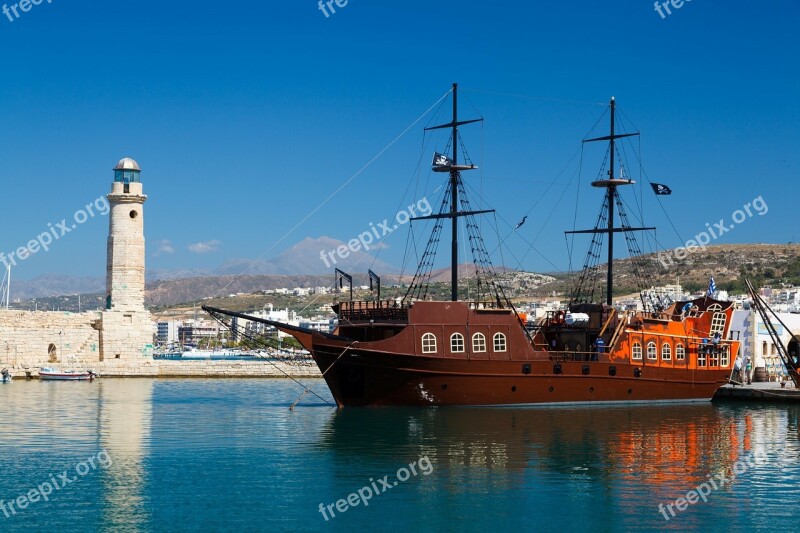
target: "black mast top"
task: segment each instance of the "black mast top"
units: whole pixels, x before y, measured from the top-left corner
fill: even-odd
[[[615,228],[614,213],[615,201],[617,197],[617,187],[625,185],[633,185],[634,181],[627,179],[615,177],[615,158],[616,152],[615,143],[616,139],[640,135],[639,133],[615,134],[615,117],[616,107],[615,98],[611,96],[610,105],[610,134],[607,136],[584,140],[584,142],[609,141],[610,167],[608,172],[609,178],[605,180],[599,180],[592,183],[594,187],[606,189],[606,201],[608,205],[608,216],[607,228],[595,228],[591,230],[570,231],[566,234],[593,233],[609,233],[607,268],[607,292],[606,305],[612,305],[613,276],[614,234],[620,232],[651,230],[656,228],[635,228],[625,227]]]
[[[450,123],[432,127],[426,128],[425,131],[448,128],[452,129],[452,160],[445,166],[435,166],[433,171],[449,171],[451,192],[450,205],[450,212],[422,217],[411,218],[416,220],[450,218],[452,223],[451,260],[451,301],[458,301],[458,218],[470,215],[492,212],[494,210],[468,211],[458,211],[458,191],[461,180],[460,171],[465,170],[472,170],[478,168],[474,165],[458,165],[458,127],[464,125],[481,121],[484,119],[475,119],[458,122],[458,84],[454,83],[452,88],[453,96],[453,117]]]

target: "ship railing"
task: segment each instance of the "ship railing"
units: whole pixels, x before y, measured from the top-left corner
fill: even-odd
[[[390,321],[408,321],[408,305],[392,300],[388,301],[349,301],[340,303],[339,314],[339,319],[351,322]]]

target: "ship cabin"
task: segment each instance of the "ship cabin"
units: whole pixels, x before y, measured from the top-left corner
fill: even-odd
[[[580,304],[571,306],[568,312],[559,311],[550,313],[540,323],[534,342],[537,348],[546,347],[552,360],[575,361],[600,361],[662,367],[717,370],[730,367],[738,354],[741,332],[732,330],[733,303],[718,301],[711,298],[699,298],[694,300],[674,302],[662,312],[618,312],[615,308],[600,304]]]

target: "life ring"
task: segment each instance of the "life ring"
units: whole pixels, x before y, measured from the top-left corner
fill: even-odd
[[[560,310],[555,313],[554,320],[556,324],[564,324],[565,320],[565,315],[564,311]]]

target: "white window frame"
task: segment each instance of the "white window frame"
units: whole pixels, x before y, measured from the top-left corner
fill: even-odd
[[[437,337],[432,333],[428,332],[422,335],[422,353],[426,354],[431,353],[437,353]]]
[[[676,345],[676,359],[677,361],[681,361],[685,360],[686,356],[685,346],[681,343],[680,343]]]
[[[506,336],[504,333],[498,332],[493,335],[493,351],[496,353],[503,353],[507,351],[508,345]]]
[[[631,360],[637,360],[641,361],[643,357],[643,352],[641,343],[637,341],[633,343],[631,350]]]
[[[482,333],[475,333],[472,337],[472,349],[473,353],[485,353],[487,350],[486,340],[486,336]]]
[[[649,341],[647,344],[647,359],[651,361],[657,361],[658,357],[657,345],[655,341]]]
[[[451,353],[465,353],[465,342],[464,335],[460,333],[456,332],[450,336],[450,345]]]
[[[665,342],[662,344],[661,357],[663,361],[671,361],[672,359],[672,347],[669,343]]]

